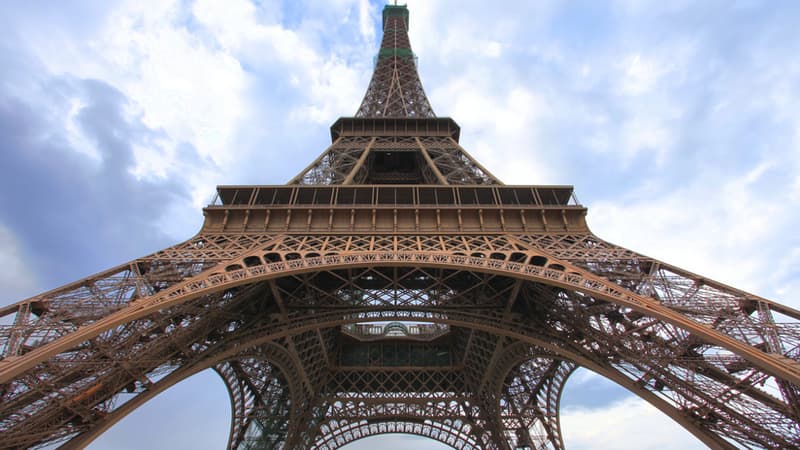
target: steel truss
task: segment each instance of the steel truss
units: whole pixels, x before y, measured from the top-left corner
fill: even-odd
[[[289,448],[334,448],[357,438],[396,428],[375,424],[394,417],[424,435],[465,448],[507,448],[523,443],[540,448],[562,448],[557,412],[559,394],[568,375],[577,364],[606,375],[660,408],[711,446],[728,449],[728,440],[759,448],[788,448],[798,443],[796,362],[800,336],[798,323],[779,324],[769,318],[771,312],[793,313],[787,308],[722,286],[606,243],[593,236],[549,235],[535,236],[276,236],[268,240],[250,240],[251,248],[192,277],[157,289],[165,281],[147,281],[147,274],[120,276],[117,270],[18,304],[18,311],[35,310],[34,304],[48,305],[49,311],[30,315],[28,324],[5,333],[3,430],[10,448],[73,437],[76,444],[92,438],[132,410],[127,403],[138,404],[198,370],[215,366],[231,390],[234,414],[231,449],[265,436],[250,437],[254,428],[278,430],[273,442],[290,442]],[[375,321],[400,320],[448,324],[454,349],[464,349],[447,368],[345,368],[336,361],[343,324]],[[91,321],[79,313],[82,326],[63,337],[47,316],[111,307],[101,320]],[[193,259],[222,251],[199,237],[178,247],[194,249]],[[126,265],[137,268],[149,261],[155,268],[179,262],[154,256]],[[17,340],[14,348],[38,348],[10,356],[12,334]],[[415,428],[425,418],[449,421]],[[101,298],[86,284],[106,285]],[[291,429],[291,423],[314,424],[311,430]],[[291,394],[291,410],[275,410]],[[150,295],[139,297],[134,285],[145,285]],[[254,352],[267,344],[273,349],[259,358]],[[618,268],[615,283],[607,278],[610,266]],[[771,341],[780,343],[781,353],[769,351]],[[228,245],[240,248],[242,240],[232,238]]]
[[[331,129],[333,145],[286,186],[221,186],[217,200],[206,208],[204,229],[191,240],[1,309],[9,324],[0,327],[0,448],[26,448],[63,443],[65,448],[82,448],[136,408],[187,377],[210,368],[218,372],[230,393],[232,418],[228,449],[334,449],[367,436],[400,432],[425,436],[460,449],[564,449],[558,404],[569,375],[578,367],[587,368],[621,385],[662,411],[711,448],[800,448],[800,312],[606,242],[592,234],[585,223],[586,209],[576,202],[570,186],[504,186],[458,145],[459,128],[451,119],[435,118],[419,81],[407,37],[408,17],[406,7],[388,6],[384,13],[384,38],[373,78],[357,118],[341,118]]]
[[[406,118],[425,117],[435,117],[434,112],[426,96],[416,69],[416,62],[408,37],[409,18],[407,10],[403,11],[389,7],[384,10],[383,38],[371,81],[356,117],[402,117]]]

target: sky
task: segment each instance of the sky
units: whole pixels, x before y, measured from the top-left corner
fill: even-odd
[[[791,0],[547,1],[410,0],[410,36],[425,89],[437,115],[453,117],[462,127],[461,145],[506,184],[571,184],[588,211],[590,229],[604,239],[793,307],[800,307],[800,165],[800,3]],[[7,304],[188,239],[202,224],[201,208],[212,200],[217,184],[284,184],[329,145],[329,126],[340,116],[353,116],[367,87],[379,41],[381,1],[353,0],[97,0],[46,2],[0,0],[0,266],[0,304]],[[581,370],[568,381],[561,416],[569,449],[704,448],[694,438],[641,401],[598,376]],[[134,413],[95,442],[91,449],[216,449],[224,447],[230,422],[228,396],[216,374],[206,371],[178,385]],[[386,436],[356,442],[346,449],[421,449],[444,448],[429,440],[407,436]]]

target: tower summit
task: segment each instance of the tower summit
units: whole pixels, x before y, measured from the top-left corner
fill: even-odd
[[[609,243],[592,234],[585,221],[586,209],[575,201],[571,186],[505,186],[459,146],[460,127],[451,119],[436,117],[423,91],[408,37],[409,15],[406,6],[387,5],[382,16],[384,35],[369,88],[355,117],[340,117],[331,128],[332,145],[286,185],[219,186],[217,199],[204,210],[205,222],[197,235],[187,241],[1,309],[0,314],[10,326],[0,327],[0,448],[26,448],[61,442],[65,448],[82,448],[139,406],[186,378],[209,367],[219,374],[230,392],[232,416],[228,449],[334,449],[368,436],[385,433],[408,433],[426,436],[459,449],[564,449],[559,422],[559,399],[569,375],[579,366],[609,378],[659,409],[711,448],[799,448],[800,440],[800,312]],[[789,323],[776,323],[775,313],[789,319]]]
[[[409,12],[406,6],[386,5],[382,13],[383,36],[372,79],[356,116],[361,117],[381,117],[426,118],[435,116],[424,91],[416,69],[415,57],[413,53],[408,35],[409,23]]]
[[[331,127],[332,145],[303,171],[291,180],[288,184],[326,184],[337,185],[366,184],[372,185],[393,184],[418,185],[438,184],[443,185],[481,185],[502,183],[458,145],[460,127],[451,118],[436,118],[424,91],[417,71],[415,59],[408,36],[409,12],[406,6],[386,5],[382,13],[383,38],[369,86],[355,117],[341,118]]]

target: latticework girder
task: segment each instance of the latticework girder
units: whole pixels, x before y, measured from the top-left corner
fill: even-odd
[[[383,13],[383,37],[372,78],[356,117],[399,117],[410,118],[435,116],[423,89],[416,67],[416,62],[408,36],[409,15],[405,7],[386,6]]]
[[[572,251],[576,236],[543,236],[285,236],[274,236],[236,258],[215,266],[227,271],[213,290],[203,286],[219,274],[212,268],[177,286],[134,301],[106,317],[118,320],[84,325],[80,330],[101,329],[60,350],[58,338],[32,352],[2,361],[4,369],[53,347],[57,349],[5,384],[3,428],[16,438],[8,447],[22,447],[91,431],[127,402],[145,393],[163,377],[221,347],[236,345],[244,351],[270,342],[284,350],[283,367],[292,367],[291,379],[300,382],[291,403],[304,424],[316,423],[315,434],[334,429],[331,414],[344,414],[336,402],[356,402],[367,394],[376,405],[415,399],[414,389],[427,386],[417,401],[463,401],[484,411],[491,399],[502,419],[494,424],[472,417],[471,438],[480,448],[500,439],[563,449],[557,418],[557,399],[567,375],[577,363],[610,377],[660,407],[705,441],[723,448],[728,439],[761,448],[788,447],[798,443],[797,413],[785,386],[795,388],[796,382],[780,375],[780,362],[793,374],[800,334],[797,323],[780,325],[760,319],[773,304],[759,299],[760,309],[752,310],[753,297],[716,286],[694,291],[693,303],[702,304],[704,294],[729,297],[730,308],[718,310],[718,320],[709,322],[710,309],[695,319],[684,294],[680,305],[630,292],[628,296],[651,303],[646,309],[608,294],[613,289],[624,293],[629,289],[585,271],[593,259],[605,259],[607,244],[588,234],[582,258],[557,259],[555,253]],[[395,368],[337,369],[341,325],[379,320],[423,321],[449,324],[454,348],[463,349],[451,369]],[[252,357],[218,366],[234,398],[234,443],[244,442],[258,403],[253,399],[264,388],[242,378]],[[658,276],[662,291],[677,291],[687,284],[684,278]],[[764,350],[767,339],[780,342],[782,355]],[[376,426],[365,417],[351,416],[347,421],[366,420],[357,436]],[[753,360],[737,346],[759,349],[764,358]],[[731,340],[707,339],[690,326]],[[532,245],[539,239],[550,242],[546,253]],[[412,424],[415,416],[409,412],[398,419]],[[608,289],[586,289],[587,283],[600,283]],[[738,327],[720,325],[738,316]],[[426,373],[448,374],[423,381]],[[365,392],[347,397],[359,385]],[[531,346],[545,350],[537,357]],[[489,375],[482,367],[498,368]]]
[[[332,184],[417,184],[483,185],[490,184],[500,184],[496,178],[478,163],[451,136],[393,137],[372,137],[368,136],[345,136],[337,138],[312,164],[290,181],[291,184],[319,185]],[[367,130],[358,134],[368,134]],[[376,129],[373,133],[381,132]]]

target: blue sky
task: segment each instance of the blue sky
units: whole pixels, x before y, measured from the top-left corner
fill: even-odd
[[[800,307],[800,131],[800,2],[776,0],[502,2],[410,0],[412,42],[425,88],[437,115],[453,117],[462,127],[462,146],[508,184],[574,184],[580,201],[589,207],[588,221],[594,232],[608,240],[783,303]],[[3,305],[187,239],[201,227],[201,207],[211,200],[216,184],[282,184],[291,178],[329,144],[328,126],[339,116],[354,114],[367,86],[379,40],[380,1],[360,0],[242,0],[46,1],[0,2],[0,156],[0,253]],[[567,444],[570,449],[700,448],[696,441],[648,407],[597,376],[584,372],[573,377],[565,393],[563,418]],[[142,408],[95,443],[92,449],[179,448],[216,449],[224,445],[229,424],[227,395],[214,374],[204,372]],[[352,445],[356,448],[441,448],[418,438],[391,436]]]

